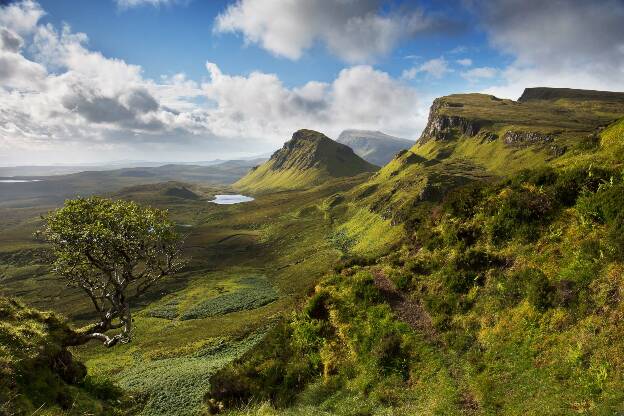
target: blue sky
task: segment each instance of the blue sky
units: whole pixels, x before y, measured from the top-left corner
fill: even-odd
[[[484,92],[515,100],[525,87],[546,86],[624,90],[624,0],[555,0],[545,3],[538,0],[295,0],[114,0],[85,1],[59,0],[4,0],[0,2],[0,144],[0,164],[102,162],[120,159],[188,161],[266,153],[280,146],[298,128],[314,128],[334,138],[344,129],[355,128],[376,130],[416,140],[426,123],[428,108],[435,97],[460,92]]]
[[[232,74],[247,74],[255,70],[277,74],[287,87],[293,87],[313,80],[331,82],[346,64],[331,54],[320,44],[313,46],[298,61],[278,56],[255,44],[246,44],[244,36],[239,33],[213,33],[215,18],[233,2],[224,0],[207,1],[197,0],[153,6],[148,3],[133,7],[120,7],[115,1],[91,1],[43,0],[39,2],[47,14],[42,20],[58,26],[67,22],[73,31],[87,33],[90,47],[101,52],[106,56],[122,59],[130,63],[141,65],[147,77],[156,78],[164,74],[184,73],[197,81],[207,76],[204,64],[206,60],[215,61],[224,72]],[[413,84],[440,94],[467,89],[465,81],[458,71],[465,68],[454,64],[454,59],[471,58],[475,66],[494,66],[511,60],[489,47],[486,36],[471,13],[456,2],[445,3],[428,1],[419,4],[424,10],[445,15],[452,14],[453,24],[458,26],[449,30],[399,42],[390,53],[377,56],[367,62],[397,78],[403,71],[428,60],[444,56],[457,71],[448,74],[441,80],[423,75],[412,80]],[[399,1],[390,7],[402,7]]]

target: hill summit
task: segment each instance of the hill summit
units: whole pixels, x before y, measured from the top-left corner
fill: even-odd
[[[351,147],[357,155],[369,162],[379,166],[383,166],[393,159],[396,154],[400,151],[409,149],[414,145],[414,141],[403,139],[386,134],[379,131],[359,130],[344,130],[338,137],[337,142]]]
[[[572,100],[595,101],[618,102],[624,102],[624,93],[620,92],[604,91],[589,90],[565,88],[536,87],[532,88],[526,88],[521,96],[518,100],[520,102],[524,102],[536,100],[552,100],[565,99]]]
[[[275,152],[267,162],[254,168],[244,177],[233,185],[240,190],[256,191],[281,190],[303,188],[317,184],[329,178],[333,178],[353,176],[366,172],[374,172],[378,168],[356,155],[350,147],[336,142],[321,133],[311,130],[302,129],[294,133],[291,139],[284,144],[282,148]]]

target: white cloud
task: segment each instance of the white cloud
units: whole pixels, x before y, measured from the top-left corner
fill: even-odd
[[[66,24],[60,29],[36,22],[0,27],[0,162],[45,160],[46,162],[113,158],[126,158],[128,154],[139,154],[146,159],[197,159],[236,152],[264,152],[278,147],[296,130],[304,127],[320,130],[334,137],[344,128],[377,129],[405,137],[414,137],[424,125],[426,113],[421,113],[416,90],[369,66],[356,66],[342,70],[335,80],[326,83],[314,81],[292,88],[285,87],[277,75],[258,72],[242,75],[224,74],[215,63],[205,64],[210,80],[201,84],[181,74],[161,77],[157,80],[146,78],[141,67],[119,59],[109,58],[87,47],[88,39],[85,34],[72,32]],[[6,13],[26,15],[39,7],[29,1],[0,8],[0,22],[7,22]]]
[[[243,34],[247,42],[257,44],[276,55],[295,60],[299,58],[305,50],[313,46],[318,41],[325,45],[331,53],[348,62],[365,62],[377,56],[389,53],[398,42],[434,27],[434,22],[419,10],[408,11],[400,14],[380,14],[381,0],[341,0],[337,1],[317,0],[239,0],[216,18],[215,31],[223,33],[228,32],[239,32]]]
[[[45,13],[38,3],[31,0],[26,0],[16,3],[10,3],[6,6],[2,6],[2,10],[0,14],[0,27],[3,27],[11,31],[22,35],[30,33],[35,28],[38,21]]]
[[[244,76],[235,76],[223,74],[216,64],[210,62],[206,64],[212,80],[202,85],[206,97],[216,105],[208,115],[211,127],[216,134],[226,137],[238,137],[243,136],[264,137],[276,145],[286,140],[294,130],[305,127],[320,130],[334,137],[342,130],[349,127],[369,129],[379,129],[399,135],[411,137],[423,127],[424,116],[417,113],[418,99],[415,91],[382,72],[365,65],[357,66],[342,70],[332,83],[309,82],[302,87],[290,89],[285,87],[276,75],[257,72]]]
[[[504,83],[490,88],[489,92],[516,99],[525,87],[543,86],[619,90],[624,90],[624,3],[620,0],[562,0],[546,2],[539,0],[499,0],[495,1],[473,0],[493,46],[515,57],[515,61],[502,72]]]
[[[175,4],[181,3],[183,0],[115,0],[116,3],[120,8],[125,9],[136,7],[147,6],[157,7],[164,6],[169,6]]]
[[[468,67],[472,65],[473,63],[473,61],[471,59],[467,58],[462,58],[464,59],[460,59],[456,60],[457,64],[462,65],[460,66]]]
[[[461,45],[456,47],[451,50],[450,51],[451,54],[457,54],[466,52],[469,49],[465,46]]]
[[[420,73],[425,73],[434,78],[439,79],[443,77],[447,74],[452,71],[449,67],[448,63],[445,58],[441,57],[439,58],[431,59],[422,64],[403,71],[402,78],[407,79],[413,79]]]
[[[496,68],[488,67],[477,67],[467,71],[461,72],[461,76],[465,79],[471,82],[477,82],[484,79],[492,79],[498,75],[498,71]]]

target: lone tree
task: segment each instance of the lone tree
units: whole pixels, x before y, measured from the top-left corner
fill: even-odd
[[[53,269],[69,286],[81,289],[89,298],[99,316],[99,321],[78,331],[67,340],[67,345],[81,345],[93,340],[98,340],[108,347],[130,341],[132,328],[130,301],[143,294],[158,281],[177,272],[184,265],[181,256],[181,239],[168,217],[167,211],[143,207],[131,201],[111,200],[97,197],[66,200],[64,207],[50,213],[44,217],[45,225],[38,233],[51,244],[54,257]],[[120,330],[114,336],[106,333],[113,330]]]

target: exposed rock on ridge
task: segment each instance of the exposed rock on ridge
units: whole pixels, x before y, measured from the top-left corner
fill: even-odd
[[[420,143],[424,143],[430,140],[449,140],[453,138],[454,134],[453,130],[456,130],[459,134],[471,137],[476,136],[483,127],[489,123],[484,120],[471,119],[459,116],[444,114],[441,110],[451,107],[462,107],[463,104],[448,102],[444,97],[436,99],[431,107],[427,125],[422,134],[419,140]]]

